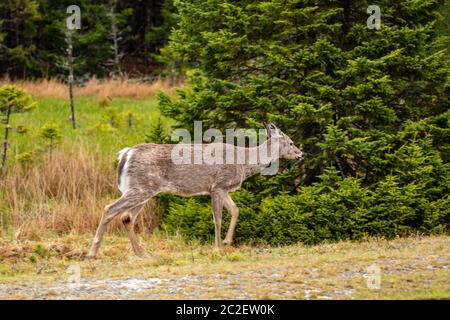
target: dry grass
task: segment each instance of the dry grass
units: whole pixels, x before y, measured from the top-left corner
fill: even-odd
[[[87,151],[82,145],[65,152],[55,152],[52,158],[26,166],[18,164],[0,176],[0,298],[35,298],[38,291],[38,298],[66,298],[72,294],[66,284],[68,267],[74,263],[81,265],[83,280],[89,285],[100,279],[121,281],[137,279],[144,283],[149,277],[165,280],[152,288],[138,291],[95,287],[93,291],[77,291],[80,298],[185,298],[265,299],[306,298],[329,299],[378,298],[449,298],[449,237],[414,237],[389,241],[374,239],[364,242],[345,242],[308,247],[300,245],[284,247],[244,246],[226,249],[220,252],[214,251],[211,246],[185,242],[180,239],[160,234],[151,237],[141,232],[149,257],[137,260],[131,252],[130,244],[118,219],[110,225],[100,251],[100,259],[96,261],[83,261],[105,205],[117,198],[115,171],[108,159],[102,158],[96,150]],[[100,105],[108,105],[111,97],[145,98],[154,95],[157,89],[172,90],[166,83],[143,84],[109,81],[102,83],[93,78],[85,88],[78,88],[77,95],[95,95]],[[14,83],[36,96],[66,97],[66,86],[55,80],[47,81]],[[368,290],[364,273],[370,264],[378,264],[382,270],[382,290]],[[148,230],[154,221],[149,208],[145,208],[137,229]],[[60,284],[56,291],[52,287],[58,280]],[[0,85],[5,84],[7,80],[0,80]]]
[[[88,153],[82,148],[75,151],[54,153],[53,158],[28,168],[16,166],[0,178],[0,211],[4,234],[0,236],[0,299],[63,299],[72,298],[95,299],[218,299],[321,299],[450,298],[449,252],[450,236],[398,238],[392,241],[378,239],[356,242],[327,243],[312,247],[300,245],[282,247],[250,246],[228,247],[218,253],[210,246],[193,242],[187,243],[179,237],[170,237],[160,232],[151,236],[140,231],[141,242],[149,254],[141,260],[132,253],[130,243],[118,219],[111,225],[102,243],[98,261],[84,260],[104,206],[117,196],[115,176],[112,166],[97,159],[95,152]],[[381,286],[379,290],[369,290],[365,276],[368,265],[377,264],[382,270]],[[68,270],[73,264],[80,267],[83,286],[74,291],[67,284]],[[147,210],[141,217],[140,228],[150,225],[151,216]]]
[[[112,201],[119,196],[116,185],[115,173],[111,165],[104,164],[96,158],[94,153],[88,153],[81,147],[79,150],[68,153],[59,152],[54,154],[52,158],[27,168],[19,165],[14,166],[1,177],[2,182],[0,186],[0,202],[2,202],[0,209],[0,232],[12,231],[16,239],[40,239],[49,233],[64,234],[93,232],[97,226],[105,205]],[[144,212],[138,227],[148,224],[151,217],[148,208]],[[116,221],[110,225],[110,232],[123,231],[120,222]]]
[[[131,80],[115,80],[111,79],[103,80],[99,80],[94,77],[89,80],[84,87],[74,87],[74,94],[78,96],[98,96],[99,103],[107,101],[111,98],[132,98],[136,99],[153,98],[158,91],[162,91],[169,94],[174,94],[174,87],[171,86],[169,81],[160,79],[150,83]],[[11,82],[7,77],[0,80],[0,86],[12,84],[23,89],[28,93],[34,96],[59,98],[64,99],[68,99],[68,89],[66,84],[61,81],[56,79],[33,81],[19,81]]]
[[[51,299],[79,298],[94,299],[249,299],[401,299],[450,298],[449,269],[450,257],[449,252],[450,236],[398,238],[390,241],[379,239],[369,239],[359,242],[348,241],[310,246],[296,245],[283,247],[249,246],[229,247],[220,252],[213,250],[211,245],[201,245],[197,243],[187,243],[176,237],[168,237],[162,233],[151,237],[145,236],[143,242],[149,254],[140,260],[131,253],[129,241],[124,235],[120,237],[107,235],[101,249],[100,258],[94,261],[80,259],[89,247],[91,236],[73,235],[58,238],[48,239],[44,242],[3,240],[0,244],[0,298]],[[74,264],[80,266],[82,286],[74,292],[67,284],[67,269]],[[378,290],[368,287],[367,268],[374,264],[381,268],[381,286]],[[154,279],[162,280],[154,285],[147,285]]]

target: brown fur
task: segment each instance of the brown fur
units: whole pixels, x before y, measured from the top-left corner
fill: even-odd
[[[140,210],[147,201],[159,193],[169,193],[183,196],[204,195],[211,195],[215,228],[215,246],[219,248],[222,244],[220,235],[222,212],[224,205],[230,212],[232,217],[229,229],[224,244],[231,244],[238,216],[239,210],[229,195],[229,193],[240,188],[245,179],[259,172],[273,161],[278,159],[269,159],[265,162],[259,162],[255,164],[248,162],[250,151],[257,152],[260,147],[272,147],[272,138],[276,133],[279,144],[279,154],[280,158],[299,159],[304,155],[292,142],[289,137],[277,129],[275,125],[270,123],[266,125],[269,139],[260,146],[252,148],[242,148],[229,144],[217,144],[236,154],[240,150],[245,153],[246,162],[242,164],[175,164],[171,157],[173,148],[177,145],[169,144],[139,144],[128,150],[122,155],[119,167],[119,185],[124,178],[123,196],[114,203],[107,207],[98,228],[90,253],[93,258],[96,254],[102,237],[107,225],[116,215],[128,211],[130,223],[126,223],[132,245],[136,254],[143,253],[137,243],[133,227]],[[187,145],[193,159],[195,145]],[[202,149],[206,148],[209,144],[202,144]]]

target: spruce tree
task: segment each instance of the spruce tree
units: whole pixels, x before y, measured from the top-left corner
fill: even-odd
[[[51,123],[46,123],[41,129],[39,133],[39,137],[47,141],[47,145],[50,162],[52,159],[53,151],[55,147],[60,141],[62,138],[61,130],[59,126],[55,123],[53,122],[49,122]]]
[[[180,23],[171,36],[170,51],[191,64],[190,88],[181,92],[180,99],[172,102],[167,96],[160,99],[163,112],[177,120],[181,125],[192,127],[194,120],[203,120],[206,127],[254,126],[266,120],[273,120],[306,150],[306,183],[311,184],[326,167],[335,166],[346,176],[370,177],[374,175],[372,166],[368,165],[371,155],[381,152],[386,146],[383,141],[398,131],[408,121],[416,121],[438,115],[448,109],[450,88],[448,80],[450,69],[445,37],[434,28],[441,17],[439,12],[444,1],[425,0],[420,2],[402,1],[379,1],[382,18],[380,30],[369,29],[367,25],[369,1],[312,1],[308,0],[268,1],[180,1],[176,2]]]
[[[149,143],[153,143],[162,144],[169,143],[170,139],[164,124],[161,118],[162,117],[159,117],[156,122],[151,128],[149,133],[147,134],[145,138],[145,142]]]
[[[7,85],[0,88],[0,121],[4,126],[4,137],[2,145],[2,151],[1,156],[0,169],[4,168],[6,164],[8,147],[9,147],[9,135],[11,128],[11,118],[13,113],[20,113],[29,111],[35,107],[35,103],[32,101],[31,97],[22,90],[14,86]]]
[[[278,0],[270,1],[180,0],[176,2],[179,22],[166,50],[190,66],[188,87],[179,90],[177,100],[160,93],[159,100],[163,114],[176,120],[178,126],[192,129],[194,121],[203,121],[203,128],[255,127],[268,120],[277,123],[306,153],[304,167],[283,161],[278,175],[271,178],[257,176],[245,183],[244,187],[256,195],[252,199],[260,203],[260,221],[255,222],[259,237],[273,243],[303,242],[312,243],[326,239],[340,239],[374,235],[391,236],[413,232],[433,232],[450,228],[449,190],[450,172],[449,154],[450,146],[450,62],[448,48],[448,32],[442,28],[446,14],[446,0],[406,1],[376,1],[381,10],[381,24],[379,29],[367,26],[369,1],[346,1]]]

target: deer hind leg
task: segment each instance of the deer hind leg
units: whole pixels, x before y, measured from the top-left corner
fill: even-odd
[[[212,200],[213,215],[215,227],[215,247],[217,248],[221,248],[222,244],[221,235],[221,229],[222,215],[224,200],[224,196],[223,192],[215,192],[211,194]]]
[[[136,235],[134,229],[135,224],[138,216],[142,209],[144,205],[140,205],[140,206],[134,208],[125,213],[121,216],[122,223],[123,223],[127,231],[134,253],[138,256],[144,256],[145,254],[145,250],[140,246]]]
[[[233,243],[233,239],[236,226],[238,217],[239,217],[239,210],[238,208],[228,193],[225,198],[224,203],[225,207],[227,208],[231,215],[231,219],[228,231],[225,239],[223,243],[225,245],[230,245]]]
[[[110,221],[119,214],[144,204],[152,195],[141,193],[134,192],[130,192],[125,194],[119,199],[115,202],[105,207],[105,211],[98,226],[95,237],[92,244],[88,257],[93,258],[96,256],[101,243],[102,238]]]

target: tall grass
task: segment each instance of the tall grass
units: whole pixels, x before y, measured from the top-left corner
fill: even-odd
[[[24,89],[35,98],[38,106],[31,112],[13,115],[11,124],[14,129],[20,126],[29,129],[24,133],[12,132],[6,170],[0,173],[0,236],[8,234],[20,239],[45,238],[50,233],[57,235],[71,233],[81,234],[94,233],[105,206],[119,197],[114,162],[117,152],[123,147],[143,143],[154,121],[160,117],[156,102],[153,96],[157,90],[162,90],[170,93],[173,89],[164,81],[157,81],[152,84],[110,80],[101,81],[92,78],[85,87],[77,89],[76,100],[77,130],[71,130],[66,86],[57,80],[25,81],[12,83]],[[47,155],[45,143],[39,136],[40,127],[49,122],[55,122],[61,127],[62,139],[51,159]],[[155,204],[151,201],[141,214],[137,229],[141,231],[150,230],[155,226],[156,221],[151,212]],[[111,232],[126,232],[118,219],[109,226]],[[108,113],[113,111],[117,114],[117,123],[111,127]],[[130,109],[134,111],[133,125],[130,127],[127,121],[127,113]],[[21,155],[27,153],[31,156],[30,161],[19,161]],[[8,79],[2,79],[0,85],[11,84]]]
[[[17,239],[38,239],[51,233],[59,235],[69,233],[93,233],[98,225],[104,206],[119,197],[116,186],[116,179],[113,167],[96,158],[94,153],[89,153],[82,147],[70,153],[58,152],[51,158],[29,167],[17,164],[1,176],[0,195],[0,225],[3,232],[12,232]],[[152,223],[151,209],[146,207],[137,226],[142,230],[148,230]],[[119,219],[110,225],[110,232],[124,232]]]
[[[109,98],[124,98],[141,99],[154,97],[159,90],[170,94],[174,94],[174,87],[170,85],[168,80],[159,79],[151,83],[147,82],[140,82],[126,79],[122,80],[107,79],[103,80],[99,80],[93,77],[83,86],[73,88],[75,96],[97,96],[100,101]],[[68,99],[68,89],[66,84],[57,79],[33,81],[25,80],[11,82],[7,77],[0,80],[0,86],[8,84],[12,84],[23,89],[29,94],[40,97],[47,97],[64,99]]]

